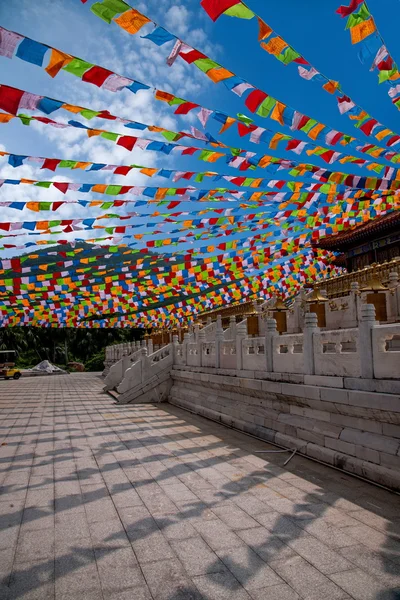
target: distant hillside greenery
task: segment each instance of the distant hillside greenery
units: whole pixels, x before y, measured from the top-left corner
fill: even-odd
[[[63,367],[69,362],[79,362],[85,364],[86,370],[97,371],[102,370],[106,346],[118,343],[134,341],[142,338],[146,330],[133,328],[129,329],[94,329],[90,330],[84,329],[19,327],[21,328],[0,328],[0,350],[16,350],[18,354],[17,364],[19,368],[27,368],[33,366],[46,359],[52,363]]]

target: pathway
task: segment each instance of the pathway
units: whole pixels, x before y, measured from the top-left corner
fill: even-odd
[[[0,383],[0,600],[233,600],[392,600],[400,598],[400,497],[298,456],[284,469],[285,454],[255,455],[255,449],[268,449],[267,445],[167,404],[159,405],[116,406],[102,390],[102,379],[89,373]]]

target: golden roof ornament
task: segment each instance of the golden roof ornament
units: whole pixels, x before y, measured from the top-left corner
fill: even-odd
[[[371,275],[364,286],[360,288],[360,292],[371,292],[376,293],[386,291],[388,291],[388,288],[382,284],[382,283],[378,278],[376,271],[377,263],[371,265],[373,268]]]
[[[309,303],[316,303],[316,304],[328,302],[328,298],[322,295],[320,290],[318,286],[314,286],[312,293],[306,298],[306,302]]]

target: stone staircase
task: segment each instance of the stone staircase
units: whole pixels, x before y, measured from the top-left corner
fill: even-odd
[[[104,390],[113,394],[119,404],[153,402],[160,402],[167,401],[172,384],[171,373],[174,360],[173,344],[169,344],[148,355],[148,350],[144,347],[129,356],[122,359],[112,367],[106,378]]]

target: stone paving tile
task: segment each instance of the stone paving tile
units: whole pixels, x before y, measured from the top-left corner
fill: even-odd
[[[349,476],[296,456],[285,469],[281,455],[254,455],[268,445],[166,404],[118,406],[102,391],[102,381],[95,374],[74,375],[0,383],[0,445],[0,481],[0,600],[307,600],[392,600],[400,596],[400,525],[398,497]]]

